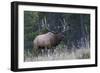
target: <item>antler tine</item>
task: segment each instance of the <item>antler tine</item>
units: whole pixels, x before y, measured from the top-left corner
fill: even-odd
[[[69,30],[69,26],[67,22],[64,20],[66,29],[65,31],[68,31]]]
[[[44,17],[45,26],[48,31],[50,31],[49,26],[48,22],[47,24],[47,19],[48,18]]]
[[[42,18],[41,23],[42,23],[42,27],[44,27],[44,22]]]
[[[61,23],[63,28],[61,32],[65,32],[66,30],[66,22],[64,18],[61,20],[60,18]]]
[[[66,22],[64,18],[63,19],[63,23],[64,21],[63,28],[63,32],[65,32],[66,28]]]
[[[47,24],[47,20],[45,16],[44,18],[45,26]]]

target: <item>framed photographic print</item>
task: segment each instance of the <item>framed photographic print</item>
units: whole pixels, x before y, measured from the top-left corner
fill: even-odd
[[[39,70],[56,69],[73,68],[88,67],[92,67],[97,66],[97,7],[95,6],[88,6],[74,5],[56,4],[42,3],[22,2],[12,2],[11,5],[11,70],[14,71],[22,71]]]

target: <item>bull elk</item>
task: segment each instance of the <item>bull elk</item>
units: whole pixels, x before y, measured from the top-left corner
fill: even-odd
[[[60,43],[63,38],[63,35],[60,33],[54,33],[50,32],[40,35],[38,35],[33,41],[33,43],[34,49],[39,50],[45,49],[43,50],[48,49],[46,50],[50,49],[53,50],[53,47],[55,47]]]
[[[65,25],[64,26],[63,24],[66,24],[65,21],[66,20],[61,21],[63,22],[62,25],[63,25],[63,29],[64,30],[60,33],[48,32],[44,34],[38,35],[33,41],[33,49],[37,50],[35,52],[35,54],[38,50],[42,50],[43,48],[43,50],[48,49],[46,50],[50,49],[53,50],[53,47],[56,47],[59,43],[60,45],[60,43],[64,37],[64,34],[63,36],[62,32],[65,32]],[[42,24],[46,26],[46,28],[50,31],[48,27],[48,24],[46,22],[46,17],[44,20],[44,24],[42,21]]]

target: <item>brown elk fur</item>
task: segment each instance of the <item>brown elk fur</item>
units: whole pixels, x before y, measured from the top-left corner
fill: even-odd
[[[55,34],[51,32],[48,32],[48,33],[40,35],[37,36],[33,41],[34,48],[38,49],[41,48],[45,48],[43,49],[47,48],[48,49],[58,45],[62,39],[62,35],[60,34]]]

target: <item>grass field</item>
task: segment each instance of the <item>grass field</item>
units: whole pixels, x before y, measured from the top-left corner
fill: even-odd
[[[26,62],[39,61],[44,61],[57,60],[65,60],[78,59],[89,59],[90,57],[90,49],[88,48],[82,48],[78,49],[72,48],[72,50],[67,49],[67,47],[65,46],[63,46],[63,49],[61,45],[60,46],[58,45],[54,50],[54,52],[53,53],[49,51],[47,54],[43,54],[45,53],[41,54],[43,55],[33,56],[33,54],[31,50],[25,50],[24,53],[24,61]]]

